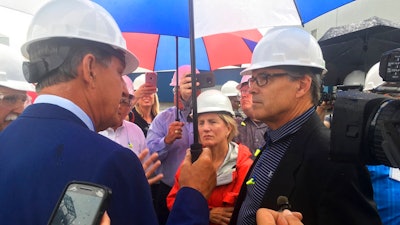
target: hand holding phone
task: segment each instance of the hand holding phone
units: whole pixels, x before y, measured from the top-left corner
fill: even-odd
[[[203,72],[205,73],[196,74],[197,82],[199,82],[199,88],[205,88],[214,87],[215,85],[215,77],[213,73],[211,72]]]
[[[195,75],[196,77],[196,82],[200,83],[199,84],[198,88],[205,88],[214,87],[215,85],[215,76],[213,72],[203,72]],[[189,74],[185,76],[192,76]]]
[[[108,187],[92,183],[79,181],[73,181],[66,186],[66,187],[54,210],[48,223],[48,225],[70,224],[91,225],[98,225],[107,207],[111,197],[111,191]]]

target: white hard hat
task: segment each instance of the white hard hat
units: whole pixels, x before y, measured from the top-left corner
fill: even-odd
[[[228,81],[222,85],[221,90],[222,93],[226,96],[237,96],[239,95],[239,91],[236,88],[238,84],[236,81],[228,80],[230,81]]]
[[[65,38],[73,38],[86,40],[106,44],[111,46],[115,49],[120,50],[124,53],[126,67],[122,74],[128,74],[135,70],[139,64],[137,57],[127,49],[125,40],[117,24],[114,19],[106,10],[96,3],[86,0],[66,0],[62,1],[50,1],[41,7],[34,16],[29,27],[27,35],[27,42],[20,48],[25,58],[29,58],[28,50],[30,45],[36,42],[47,39],[60,37]]]
[[[378,62],[371,67],[367,74],[365,78],[364,89],[362,90],[367,91],[373,90],[384,83],[383,79],[379,74],[379,70],[380,62]]]
[[[290,65],[295,66],[299,66],[312,67],[320,69],[325,73],[326,73],[325,63],[320,46],[315,38],[305,30],[297,27],[278,27],[269,30],[259,42],[254,49],[250,66],[241,72],[241,75],[250,75],[252,70],[270,67]]]
[[[178,68],[178,72],[179,76],[178,79],[179,79],[178,81],[184,77],[185,75],[190,74],[191,74],[191,66],[189,65],[183,65]],[[170,83],[170,86],[176,86],[176,70],[175,73],[174,73]],[[196,69],[196,73],[200,73],[199,70]]]
[[[133,95],[134,92],[133,87],[132,81],[130,77],[126,75],[122,76],[122,77],[126,86],[128,90],[129,94]]]
[[[363,87],[365,80],[365,73],[363,71],[359,70],[355,70],[353,71],[347,75],[346,76],[343,82],[343,85],[362,85]]]
[[[240,84],[235,87],[237,88],[235,89],[240,90],[244,84],[248,83],[248,81],[251,77],[251,75],[243,75],[241,79],[241,80]]]
[[[134,79],[133,84],[133,89],[136,91],[141,86],[145,83],[145,74],[142,74],[140,75]]]
[[[0,44],[0,86],[4,86],[13,89],[23,91],[33,91],[35,90],[34,86],[26,81],[23,74],[22,67],[23,60],[22,56],[19,52],[15,51],[8,46]]]
[[[224,95],[221,91],[212,89],[211,90],[207,90],[201,93],[197,98],[197,108],[198,114],[212,112],[225,112],[230,114],[234,117],[234,114],[231,103],[228,97]]]

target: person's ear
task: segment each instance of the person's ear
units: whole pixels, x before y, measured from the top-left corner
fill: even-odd
[[[311,87],[312,79],[310,76],[306,75],[304,76],[298,80],[298,84],[297,88],[296,97],[301,97],[308,93]]]
[[[96,62],[95,64],[96,59],[94,55],[92,54],[87,54],[83,57],[82,62],[83,79],[88,83],[93,84],[96,79]]]

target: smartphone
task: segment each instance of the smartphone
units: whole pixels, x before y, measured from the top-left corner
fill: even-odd
[[[146,72],[145,75],[145,83],[148,83],[153,85],[153,86],[157,87],[157,73],[155,72]]]
[[[75,224],[84,225],[96,225],[100,223],[101,218],[106,210],[112,194],[111,189],[105,186],[87,182],[77,181],[72,181],[67,185],[62,194],[55,207],[48,223],[48,225],[71,225]]]
[[[199,88],[205,88],[214,87],[215,85],[215,78],[214,73],[210,72],[205,72],[197,74],[196,73],[197,81],[198,83],[199,81]]]

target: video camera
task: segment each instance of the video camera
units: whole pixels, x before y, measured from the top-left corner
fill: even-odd
[[[331,150],[330,154],[332,159],[337,161],[354,162],[358,162],[369,165],[378,165],[382,164],[392,167],[400,168],[400,100],[382,95],[384,93],[400,92],[400,53],[400,49],[396,49],[383,53],[380,63],[379,74],[386,83],[380,87],[376,89],[379,94],[373,93],[364,93],[357,90],[339,91],[336,93],[336,97],[333,113],[333,119],[331,125]]]

